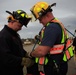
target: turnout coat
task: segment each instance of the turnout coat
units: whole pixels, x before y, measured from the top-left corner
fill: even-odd
[[[21,40],[19,36],[16,32],[9,28],[8,27],[6,24],[4,27],[0,32],[0,75],[23,75],[23,69],[22,71],[23,67],[22,65],[21,67],[22,57],[24,57],[26,53],[26,51],[24,51]]]

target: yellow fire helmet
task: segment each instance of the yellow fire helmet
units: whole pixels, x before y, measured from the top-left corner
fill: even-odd
[[[8,22],[15,20],[17,20],[23,25],[27,27],[27,25],[31,19],[31,17],[29,17],[25,11],[21,10],[16,10],[18,11],[13,11],[12,13],[9,11],[5,11],[11,15],[8,17]]]
[[[37,3],[32,7],[30,11],[32,12],[33,16],[37,19],[42,16],[46,14],[48,11],[52,12],[52,11],[51,7],[56,5],[56,3],[54,3],[50,5],[47,4],[49,3],[43,2],[39,2]]]

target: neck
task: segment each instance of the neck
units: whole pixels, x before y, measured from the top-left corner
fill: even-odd
[[[50,22],[55,18],[53,14],[51,13],[53,12],[48,12],[48,21]]]
[[[7,26],[12,29],[14,30],[14,28],[12,22],[9,22]]]
[[[50,17],[50,21],[51,21],[56,18],[54,16],[51,12],[50,15],[51,13]]]

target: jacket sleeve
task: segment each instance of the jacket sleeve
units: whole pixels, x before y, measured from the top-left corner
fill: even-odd
[[[21,66],[22,59],[23,58],[15,55],[14,55],[10,49],[10,45],[9,47],[10,43],[11,40],[9,39],[8,41],[8,39],[4,37],[0,37],[0,63],[6,66],[11,67],[17,67]]]

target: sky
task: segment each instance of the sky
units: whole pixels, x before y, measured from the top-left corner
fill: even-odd
[[[11,11],[9,12],[15,11],[20,9],[25,11],[29,14],[31,14],[30,10],[34,4],[40,1],[44,1],[48,3],[49,5],[53,3],[56,3],[56,7],[52,7],[54,16],[59,19],[70,32],[74,34],[74,33],[76,29],[76,0],[1,0],[0,3],[0,30],[5,26],[3,25],[7,24],[7,18],[9,14],[5,12],[6,10]],[[39,22],[38,20],[34,22],[29,22],[27,28],[23,26],[21,31],[17,32],[20,34],[21,38],[25,38],[23,39],[28,38],[34,38],[35,34],[36,36],[40,30],[41,30],[42,26]],[[68,35],[73,36],[71,34]]]

